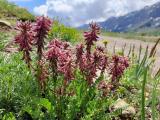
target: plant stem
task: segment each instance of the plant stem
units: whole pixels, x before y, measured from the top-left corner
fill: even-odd
[[[141,96],[142,94],[141,99],[141,120],[145,120],[145,88],[147,79],[147,75],[148,69],[147,67],[145,68],[144,69],[144,77],[142,83],[142,91]]]
[[[156,106],[155,108],[156,104],[156,100],[157,92],[156,93],[158,82],[159,84],[159,79],[156,79],[156,77],[153,84],[152,95],[152,107],[151,105],[152,111],[152,120],[156,120]]]

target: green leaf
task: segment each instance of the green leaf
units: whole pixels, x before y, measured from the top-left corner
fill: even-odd
[[[16,120],[16,119],[12,112],[5,114],[2,119],[3,120]]]
[[[51,103],[48,99],[42,98],[41,97],[39,104],[40,105],[44,107],[49,111],[51,110]]]

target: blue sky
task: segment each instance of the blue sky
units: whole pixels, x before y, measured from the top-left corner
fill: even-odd
[[[75,26],[79,26],[79,25],[93,21],[103,21],[113,16],[115,17],[124,15],[130,12],[141,9],[146,6],[148,6],[160,1],[160,0],[8,0],[14,2],[18,5],[22,7],[28,8],[33,14],[38,15],[43,15],[48,16],[52,18],[56,17],[60,18],[65,24],[67,22],[68,25]]]
[[[34,13],[33,9],[34,11],[34,7],[42,5],[46,3],[46,0],[7,0],[13,2],[18,5],[22,7],[26,8],[30,11]]]

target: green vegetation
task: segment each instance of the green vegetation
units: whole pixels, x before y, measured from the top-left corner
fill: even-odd
[[[47,84],[48,86],[48,93],[46,98],[41,98],[41,95],[39,93],[39,89],[36,79],[27,67],[24,62],[20,59],[22,55],[16,53],[8,55],[4,53],[0,53],[0,60],[0,93],[1,94],[0,101],[0,119],[4,119],[8,120],[10,118],[13,120],[17,119],[20,120],[28,119],[32,116],[32,119],[53,119],[57,113],[55,110],[55,106],[53,94],[49,89],[53,89],[53,82],[51,76]],[[120,86],[115,90],[114,94],[110,93],[105,97],[103,99],[100,97],[102,93],[94,88],[89,92],[87,93],[90,100],[88,101],[87,106],[87,110],[83,118],[79,118],[83,120],[93,119],[97,120],[102,119],[112,120],[114,118],[120,119],[124,119],[120,117],[122,113],[123,109],[110,112],[108,111],[112,105],[116,102],[117,99],[121,98],[127,100],[128,103],[136,108],[137,112],[141,110],[140,104],[141,102],[141,94],[145,96],[147,88],[145,90],[144,88],[142,94],[141,91],[141,85],[144,84],[143,78],[146,74],[144,67],[148,64],[149,58],[145,58],[139,63],[136,62],[131,65],[120,80]],[[64,119],[72,120],[76,115],[79,110],[78,107],[85,96],[84,92],[86,88],[85,87],[85,81],[83,77],[79,73],[75,73],[77,77],[72,82],[68,88],[68,90],[76,90],[77,96],[70,96],[60,97],[61,100],[57,106],[62,108],[60,109],[63,110],[63,115],[67,116],[60,116]],[[147,109],[151,109],[150,101],[152,101],[152,93],[154,96],[154,115],[155,120],[159,119],[159,114],[155,106],[158,103],[157,98],[154,94],[159,94],[160,92],[154,87],[154,92],[150,91],[147,91],[150,95],[149,98],[147,95],[147,101],[145,98],[145,106],[147,106]],[[146,84],[151,84],[155,82],[154,78],[148,79],[151,74],[147,74],[148,77],[144,79]],[[130,116],[135,119],[139,120],[140,114]],[[47,112],[41,112],[43,107]],[[136,58],[130,58],[135,61],[136,61]],[[63,78],[59,77],[58,79],[61,80]],[[145,116],[149,113],[145,112]],[[61,85],[60,80],[58,84]],[[68,107],[66,109],[66,103]],[[156,81],[156,86],[158,85]],[[144,103],[144,98],[142,100]],[[94,97],[94,99],[90,98]],[[58,106],[63,105],[65,106]],[[134,77],[137,76],[137,78]],[[105,80],[108,81],[108,79]],[[83,102],[86,103],[86,101]]]
[[[79,33],[74,29],[65,26],[55,21],[50,31],[50,20],[47,18],[42,19],[37,19],[36,24],[36,28],[33,32],[32,24],[26,22],[22,22],[18,34],[16,38],[17,44],[21,47],[20,52],[8,53],[0,50],[0,119],[5,120],[86,120],[114,120],[112,119],[123,120],[132,119],[137,120],[141,119],[142,120],[148,119],[159,120],[160,116],[158,105],[160,105],[159,95],[160,93],[159,87],[160,83],[160,70],[153,75],[152,70],[155,60],[155,56],[156,48],[160,40],[157,41],[155,45],[151,49],[150,53],[148,47],[142,50],[141,45],[137,56],[134,50],[134,46],[131,46],[129,52],[124,49],[113,54],[108,52],[108,40],[103,41],[105,48],[97,47],[95,43],[99,34],[99,27],[94,24],[91,26],[91,30],[85,33],[84,40],[85,44],[83,45],[79,44],[75,47],[72,43],[80,41]],[[13,34],[0,32],[0,49],[3,49],[8,40]],[[61,41],[57,39],[47,43],[45,43],[47,36],[49,30],[49,40],[50,39],[59,38],[65,41]],[[41,52],[36,51],[37,47],[41,48]],[[37,40],[36,45],[31,42]],[[27,32],[22,31],[27,27]],[[72,46],[65,42],[71,42]],[[123,54],[127,52],[127,57]],[[37,57],[40,53],[42,57]],[[45,24],[38,25],[43,22]],[[118,101],[122,101],[119,104]]]
[[[68,27],[60,23],[60,22],[55,20],[53,24],[53,26],[50,31],[49,34],[49,39],[51,39],[51,40],[55,38],[60,38],[62,40],[66,40],[64,41],[75,43],[75,42],[79,42],[80,40],[80,36],[79,31],[74,28]]]
[[[9,38],[13,37],[13,33],[9,32],[11,33],[1,32],[0,33],[0,51],[4,49],[6,45],[9,41]]]
[[[4,19],[11,20],[11,22],[18,20],[24,20],[22,21],[28,20],[34,21],[32,20],[34,20],[34,16],[30,13],[29,13],[27,9],[18,7],[18,6],[14,4],[9,2],[6,0],[0,0],[0,19]]]

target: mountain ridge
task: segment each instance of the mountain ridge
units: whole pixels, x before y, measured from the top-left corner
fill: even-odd
[[[102,28],[104,30],[114,32],[120,32],[133,31],[137,31],[145,29],[155,29],[160,28],[160,2],[158,2],[150,6],[146,6],[143,8],[139,10],[131,12],[123,16],[115,17],[111,17],[103,22],[98,22]],[[84,29],[88,28],[88,24],[86,24],[84,25],[79,27],[79,29]]]

